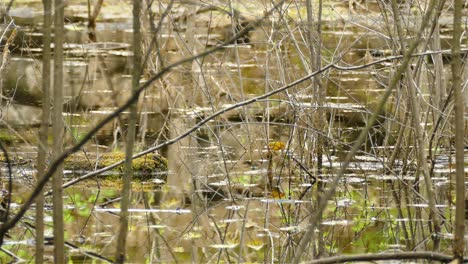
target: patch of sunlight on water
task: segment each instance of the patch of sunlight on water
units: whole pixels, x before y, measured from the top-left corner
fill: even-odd
[[[209,184],[212,186],[216,186],[220,187],[223,186],[227,186],[228,184],[228,182],[223,180],[224,181],[214,182]]]
[[[144,209],[132,208],[127,210],[132,213],[163,213],[182,214],[190,214],[192,211],[188,209],[183,209],[179,208],[175,209]],[[119,208],[103,208],[95,207],[94,211],[99,212],[105,212],[120,213],[121,209]]]
[[[382,174],[376,175],[378,174],[371,174],[373,175],[368,175],[367,178],[373,179],[379,181],[390,181],[403,180],[412,181],[410,180],[415,180],[415,177],[413,176],[398,176],[394,175]]]
[[[234,244],[214,244],[209,246],[216,249],[232,249],[238,246],[240,244],[236,243],[232,243]]]
[[[280,227],[279,230],[285,232],[290,232],[297,233],[302,232],[305,230],[302,227],[298,226],[289,226],[285,227]]]
[[[321,106],[318,105],[314,103],[302,102],[299,102],[295,103],[291,103],[295,106],[297,106],[309,108],[315,108],[313,109],[320,107],[334,109],[345,110],[362,111],[366,112],[367,111],[364,106],[360,104],[350,103],[338,103],[328,102]]]
[[[287,204],[299,204],[308,203],[312,203],[312,201],[297,200],[289,199],[261,199],[259,200],[263,203],[270,203]]]
[[[93,234],[94,236],[99,237],[110,237],[114,236],[114,234],[110,232],[97,232]]]
[[[419,204],[408,204],[407,207],[422,208],[428,208],[429,206],[429,204],[421,203]],[[439,208],[452,208],[451,206],[439,204],[436,204],[436,207]]]
[[[3,245],[26,245],[28,246],[35,245],[35,240],[33,239],[22,240],[16,241],[9,240],[5,239],[3,242]]]
[[[222,220],[218,222],[222,223],[232,223],[243,222],[243,219],[222,219]]]
[[[336,202],[336,206],[339,207],[349,207],[355,204],[356,202],[353,200],[349,198],[343,198],[345,199],[341,199]]]
[[[398,218],[394,220],[397,222],[413,222],[411,223],[418,222],[429,222],[429,220],[425,219],[416,219],[412,218],[414,219],[404,218]]]
[[[280,234],[272,232],[268,229],[264,229],[262,230],[266,233],[261,233],[256,236],[260,237],[275,238],[279,238],[281,237]]]
[[[167,228],[167,225],[148,225],[148,228],[159,229],[163,229]]]
[[[356,183],[354,184],[362,183],[366,182],[366,180],[362,178],[361,179],[362,175],[356,174],[347,174],[343,177],[343,181],[347,183]]]
[[[191,240],[201,238],[203,237],[202,233],[198,232],[189,232],[185,234],[182,237],[182,239],[187,240]]]
[[[226,206],[225,209],[234,211],[238,211],[242,209],[245,209],[245,206],[241,205],[234,205],[232,206]]]
[[[353,221],[351,220],[331,220],[329,221],[324,221],[323,220],[322,225],[329,226],[348,226],[353,224]]]

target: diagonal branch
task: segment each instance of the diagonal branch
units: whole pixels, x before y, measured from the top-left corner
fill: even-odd
[[[13,216],[11,220],[0,226],[0,241],[9,229],[13,228],[16,224],[23,216],[41,192],[46,184],[65,159],[82,148],[103,126],[111,121],[115,118],[131,105],[136,102],[140,94],[154,82],[176,67],[206,56],[220,50],[225,46],[234,43],[237,39],[241,38],[250,32],[254,28],[260,25],[261,22],[272,14],[285,0],[279,0],[262,18],[250,23],[244,28],[227,41],[219,45],[191,57],[183,59],[164,68],[147,81],[131,95],[128,101],[100,122],[85,135],[83,139],[73,146],[65,151],[52,162],[47,172],[41,176],[37,183],[36,187],[32,192],[30,196],[23,204],[20,208],[17,214]],[[171,144],[175,142],[171,140]]]
[[[352,159],[366,139],[368,131],[372,127],[383,110],[386,103],[392,92],[400,80],[402,75],[406,71],[413,53],[416,49],[422,37],[423,32],[433,13],[436,0],[430,0],[429,8],[424,16],[417,34],[414,40],[404,54],[401,65],[398,67],[396,72],[378,103],[378,106],[376,110],[370,117],[366,125],[362,130],[358,138],[353,145],[352,149],[348,153],[337,175],[332,181],[328,190],[324,194],[318,207],[316,212],[312,216],[311,223],[300,241],[299,246],[294,259],[294,263],[300,263],[301,257],[310,241],[317,225],[317,221],[327,206],[327,204],[334,194],[339,182],[343,176]]]
[[[434,252],[394,252],[396,253],[369,254],[365,254],[347,255],[325,258],[314,260],[307,262],[309,264],[330,264],[334,263],[357,262],[371,262],[383,260],[421,260],[423,259],[431,261],[438,261],[443,263],[447,263],[453,260],[452,256]],[[468,262],[468,258],[464,258],[464,262]]]
[[[175,143],[186,137],[213,119],[221,115],[230,111],[262,100],[289,89],[330,69],[335,69],[345,71],[352,71],[366,68],[370,66],[403,58],[403,55],[394,56],[388,57],[365,64],[351,67],[344,67],[334,64],[330,64],[324,67],[289,84],[259,96],[234,104],[226,108],[220,110],[208,116],[199,122],[182,134],[177,137],[138,153],[133,156],[134,159],[155,151],[164,147]],[[67,188],[77,183],[101,174],[105,172],[113,169],[123,164],[123,160],[95,171],[94,171],[72,180],[64,184],[62,188]],[[427,56],[441,53],[445,54],[450,53],[450,50],[442,50],[440,51],[435,51],[413,54],[410,57]],[[46,195],[50,195],[49,191]]]

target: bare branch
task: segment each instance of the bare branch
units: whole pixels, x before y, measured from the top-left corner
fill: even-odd
[[[305,81],[331,69],[335,69],[345,71],[352,71],[369,67],[378,64],[403,58],[403,55],[394,56],[388,57],[365,64],[351,67],[345,67],[334,64],[330,64],[289,84],[259,96],[234,104],[226,108],[220,110],[206,117],[191,128],[176,138],[172,139],[134,155],[133,159],[140,157],[169,145],[171,145],[186,137],[213,119],[228,112],[236,109],[262,100],[289,89],[298,85]],[[62,188],[67,188],[77,183],[98,175],[122,165],[124,162],[123,160],[95,171],[94,171],[72,180],[64,184]],[[446,54],[450,53],[450,50],[442,50],[440,51],[432,51],[414,54],[410,57],[427,56],[441,53]],[[46,195],[50,195],[49,191]],[[463,51],[468,51],[467,49]]]
[[[321,264],[342,263],[349,262],[368,261],[391,260],[418,260],[423,259],[433,261],[438,261],[446,263],[454,259],[452,256],[434,252],[396,252],[394,253],[372,254],[362,254],[338,256],[334,257],[326,258],[310,261],[304,263],[313,264]],[[468,261],[468,258],[464,258],[464,262]]]
[[[152,77],[136,91],[132,95],[127,101],[127,102],[101,121],[76,144],[72,147],[64,151],[51,165],[46,173],[42,175],[35,188],[32,192],[30,196],[21,207],[18,212],[10,221],[3,224],[0,229],[0,238],[19,221],[26,212],[43,189],[45,185],[67,157],[81,149],[103,126],[111,121],[119,115],[131,105],[137,101],[140,94],[154,82],[176,67],[188,62],[201,58],[220,50],[225,46],[233,43],[238,39],[246,35],[251,30],[256,27],[265,19],[271,15],[285,0],[281,0],[262,17],[259,19],[249,24],[226,42],[191,57],[183,59],[168,66]],[[171,144],[175,142],[171,140]]]

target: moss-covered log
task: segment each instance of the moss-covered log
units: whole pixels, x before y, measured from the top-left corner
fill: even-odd
[[[64,167],[66,170],[79,171],[91,171],[97,169],[103,168],[125,159],[125,154],[122,152],[111,152],[109,153],[104,153],[98,156],[94,154],[88,154],[80,153],[74,154],[65,160]],[[133,160],[134,179],[142,181],[145,181],[157,178],[165,181],[167,176],[167,160],[158,154],[153,154],[151,153]],[[112,177],[120,176],[123,171],[123,165],[122,165],[115,168],[108,173],[105,176]]]

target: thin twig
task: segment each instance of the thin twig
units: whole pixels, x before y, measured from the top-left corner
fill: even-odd
[[[10,1],[7,6],[3,14],[2,15],[1,21],[4,21],[10,10],[14,2],[14,0],[10,0]]]
[[[249,24],[229,40],[217,46],[191,57],[183,59],[164,68],[147,81],[137,90],[133,94],[124,104],[100,122],[85,135],[82,140],[70,148],[66,150],[53,161],[50,166],[48,171],[43,175],[39,179],[36,187],[28,198],[20,208],[16,215],[13,216],[11,220],[3,224],[0,229],[0,243],[1,239],[9,229],[13,228],[26,212],[40,193],[41,193],[46,184],[67,157],[78,151],[106,124],[111,121],[138,100],[139,96],[146,88],[150,87],[153,82],[159,79],[174,68],[181,65],[206,56],[220,50],[225,46],[233,43],[238,39],[244,36],[254,28],[258,26],[261,22],[272,14],[285,0],[281,0],[261,18]],[[161,144],[160,147],[172,144],[178,140],[170,140],[165,144]],[[189,133],[184,133],[184,137],[176,137],[179,139],[185,137],[196,129],[191,129]],[[209,121],[205,119],[206,120],[203,124]]]
[[[1,141],[0,142],[0,149],[3,153],[8,170],[8,193],[4,196],[6,197],[3,198],[7,200],[7,204],[2,221],[5,224],[8,220],[8,216],[10,212],[11,199],[7,198],[12,196],[12,166],[7,149],[5,147]],[[0,245],[2,244],[3,240],[3,236],[4,235],[0,236]]]
[[[314,260],[307,262],[303,262],[310,264],[324,264],[339,263],[365,261],[393,260],[414,260],[423,259],[442,262],[447,263],[453,260],[452,256],[434,252],[397,252],[393,253],[363,254],[350,255],[346,255],[320,259]],[[468,258],[464,258],[462,262],[466,263],[468,262]]]
[[[366,68],[370,66],[403,58],[403,55],[394,56],[388,57],[365,64],[356,66],[346,67],[340,66],[333,63],[322,68],[291,83],[277,89],[256,97],[243,101],[220,110],[210,115],[199,122],[182,134],[177,137],[138,153],[133,156],[134,159],[155,151],[169,145],[171,145],[186,137],[213,119],[232,110],[263,100],[293,87],[330,69],[335,69],[345,71],[352,71]],[[123,160],[108,166],[84,175],[68,182],[63,185],[64,189],[84,180],[98,175],[122,165],[124,162]],[[424,56],[440,53],[450,52],[450,50],[443,50],[439,51],[433,51],[411,55],[411,57]],[[50,195],[49,191],[46,195]]]
[[[78,251],[82,254],[89,257],[97,260],[102,261],[109,263],[114,263],[114,261],[103,256],[99,254],[89,251],[83,249],[69,242],[65,242],[65,245],[70,248]]]
[[[15,259],[16,263],[21,263],[25,262],[25,260],[16,255],[12,252],[4,248],[1,248],[0,246],[0,251],[4,252],[6,255],[10,256],[10,257]]]
[[[328,190],[324,194],[318,207],[316,212],[311,216],[312,220],[307,230],[302,237],[298,247],[294,261],[294,263],[299,263],[306,247],[309,243],[317,224],[317,220],[320,216],[327,206],[328,202],[334,194],[339,182],[343,176],[352,158],[357,152],[360,147],[364,142],[368,132],[375,122],[382,111],[388,99],[408,66],[413,53],[418,45],[427,24],[432,14],[433,9],[429,9],[425,15],[420,28],[415,39],[411,44],[403,56],[403,60],[389,84],[379,102],[376,110],[370,117],[366,125],[363,129],[353,145],[352,149],[348,153],[337,175],[333,180]],[[431,0],[430,6],[434,7],[435,0]]]

